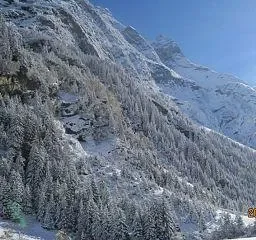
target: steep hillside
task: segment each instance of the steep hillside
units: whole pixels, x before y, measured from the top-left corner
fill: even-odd
[[[254,148],[256,143],[255,132],[255,114],[256,94],[255,89],[246,85],[244,82],[237,78],[226,74],[222,74],[212,71],[205,67],[192,63],[186,59],[178,47],[169,39],[161,36],[152,44],[164,64],[171,68],[186,80],[193,82],[193,86],[175,86],[167,81],[163,81],[159,83],[159,87],[166,93],[176,97],[176,101],[185,112],[195,121],[201,124],[224,134],[244,144]]]
[[[73,0],[69,1],[52,0],[48,1],[0,1],[1,12],[0,29],[0,91],[1,95],[0,109],[0,212],[4,217],[20,222],[24,214],[34,214],[45,229],[61,229],[78,239],[185,239],[191,239],[196,230],[200,230],[199,238],[206,234],[204,225],[213,219],[216,208],[220,207],[243,212],[255,204],[256,179],[254,174],[256,169],[256,155],[255,151],[209,129],[196,125],[182,113],[171,97],[160,92],[154,80],[164,76],[171,81],[173,86],[197,87],[195,83],[182,77],[161,62],[161,56],[131,27],[126,28],[113,19],[107,10],[96,8],[86,1]]]

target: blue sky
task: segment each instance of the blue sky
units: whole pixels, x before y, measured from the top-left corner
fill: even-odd
[[[143,36],[151,40],[160,34],[166,35],[176,41],[182,49],[185,55],[193,61],[209,67],[216,71],[230,73],[235,75],[256,85],[256,0],[90,0],[94,4],[109,8],[113,15],[121,22],[126,25],[130,25],[137,29]]]

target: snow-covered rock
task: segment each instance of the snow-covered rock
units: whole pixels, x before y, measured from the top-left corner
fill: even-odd
[[[178,80],[184,84],[173,84],[174,81],[167,78],[157,84],[163,92],[175,97],[176,102],[187,115],[196,122],[200,124],[213,129],[242,143],[251,147],[256,147],[256,140],[255,136],[256,130],[256,124],[255,120],[256,112],[256,100],[255,102],[256,93],[255,89],[247,85],[241,80],[233,76],[226,74],[221,74],[211,70],[209,68],[192,63],[184,56],[178,46],[173,41],[163,37],[160,37],[152,44],[164,64],[175,71],[181,78]]]
[[[138,51],[143,53],[143,55],[149,59],[154,60],[152,61],[160,62],[160,58],[159,57],[156,53],[151,45],[132,27],[131,26],[127,26],[122,32],[123,35],[128,42],[135,47]]]

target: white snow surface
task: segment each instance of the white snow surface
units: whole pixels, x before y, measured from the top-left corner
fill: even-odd
[[[183,81],[178,81],[175,79],[166,78],[157,84],[163,93],[173,96],[179,107],[193,120],[199,124],[215,130],[237,141],[250,147],[256,147],[256,93],[255,89],[247,85],[241,80],[234,76],[215,72],[206,67],[195,64],[188,60],[180,51],[175,43],[167,38],[161,38],[156,40],[153,45],[166,66],[173,70],[181,77]]]
[[[74,103],[78,101],[78,96],[77,96],[73,94],[62,91],[59,91],[58,97],[60,98],[61,102],[66,103]]]
[[[231,220],[234,220],[236,216],[236,214],[230,211],[226,210],[224,210],[220,209],[216,211],[217,217],[216,215],[216,220],[220,219],[220,217],[224,214],[228,214],[226,213],[230,214],[231,218]],[[245,225],[246,226],[253,225],[255,220],[254,218],[247,218],[249,217],[245,215],[241,215],[243,221]]]
[[[78,159],[89,156],[87,155],[89,154],[85,151],[80,142],[71,135],[65,133],[65,130],[61,122],[59,121],[55,121],[55,123],[58,129],[61,131],[63,139],[69,143],[68,145],[69,147],[70,152],[73,153],[74,157],[74,159]]]
[[[55,238],[55,232],[53,231],[48,231],[42,228],[40,224],[41,223],[38,223],[34,217],[28,217],[24,218],[26,219],[26,225],[22,227],[17,224],[14,223],[9,221],[0,219],[0,237],[2,239],[1,237],[4,237],[8,236],[4,234],[7,232],[10,233],[11,237],[3,238],[3,239],[14,240],[21,240],[19,239],[28,240],[39,240],[37,239],[44,240],[54,240]]]
[[[160,187],[154,191],[154,195],[161,195],[163,193],[164,189],[161,187]]]
[[[184,178],[178,177],[178,180],[183,183],[184,183],[188,186],[192,188],[194,187],[194,185],[190,183],[186,180]]]
[[[209,233],[215,230],[219,225],[218,220],[225,214],[230,214],[231,220],[235,220],[237,214],[241,216],[245,226],[253,225],[255,220],[254,218],[248,218],[248,216],[241,213],[237,213],[227,210],[223,209],[219,209],[216,211],[216,215],[215,219],[210,222],[207,223],[207,229]]]
[[[206,88],[199,85],[190,86],[172,85],[168,83],[163,83],[159,84],[160,89],[166,94],[173,96],[176,100],[176,102],[185,113],[193,120],[199,124],[215,130],[237,141],[250,147],[256,147],[256,95],[256,91],[248,86],[244,85],[243,83],[229,82],[222,86],[218,86]]]
[[[256,240],[256,237],[249,237],[247,238],[236,238],[236,240]]]
[[[90,155],[100,156],[102,157],[106,156],[111,153],[111,151],[115,150],[115,149],[117,145],[117,139],[114,137],[107,139],[98,143],[97,144],[94,140],[90,140],[85,142],[81,142],[81,145],[85,151],[87,153]],[[117,171],[118,173],[118,170]]]

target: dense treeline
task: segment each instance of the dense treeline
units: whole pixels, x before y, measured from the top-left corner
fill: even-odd
[[[23,31],[23,38],[15,27],[0,20],[0,52],[1,60],[4,64],[0,70],[0,79],[15,79],[6,85],[14,84],[15,88],[1,86],[0,115],[0,210],[4,216],[20,222],[23,214],[35,214],[45,228],[65,230],[77,239],[134,239],[138,240],[147,239],[184,239],[180,232],[186,224],[192,224],[203,232],[207,221],[212,220],[214,207],[222,207],[241,211],[254,204],[255,181],[255,152],[220,135],[200,128],[192,124],[169,99],[156,93],[152,93],[133,76],[128,74],[118,66],[108,61],[86,55],[78,48],[64,46],[56,40],[34,30]],[[86,116],[90,122],[88,131],[70,136],[64,132],[59,120],[63,119],[62,104],[58,96],[60,90],[76,95],[79,99],[75,104],[75,116]],[[79,154],[73,138],[77,138],[85,146],[89,137],[98,143],[108,141],[110,136],[115,138],[118,143],[115,149],[103,156]],[[40,39],[40,45],[36,44]]]
[[[224,213],[218,221],[218,226],[211,232],[207,235],[207,239],[213,240],[230,239],[242,238],[251,237],[255,237],[256,235],[255,226],[256,228],[256,222],[255,220],[254,224],[250,224],[246,226],[241,216],[240,215],[232,216],[228,213]]]
[[[227,208],[231,208],[243,210],[240,206],[244,206],[244,210],[254,202],[253,193],[255,186],[255,180],[252,169],[255,169],[255,151],[229,140],[222,135],[199,128],[190,123],[175,107],[169,107],[168,112],[164,114],[154,103],[154,98],[160,102],[162,100],[156,96],[145,96],[128,76],[122,76],[122,72],[113,72],[111,77],[109,72],[110,67],[108,63],[101,69],[94,70],[95,66],[100,67],[99,60],[91,58],[88,65],[93,72],[99,76],[103,83],[110,85],[110,88],[116,89],[116,93],[124,107],[124,113],[128,118],[134,131],[136,132],[140,131],[152,142],[160,155],[159,159],[163,160],[163,163],[168,163],[181,173],[183,177],[188,177],[189,182],[197,183],[200,188],[205,187],[212,192],[214,196],[220,197],[215,204],[221,205]],[[108,79],[117,79],[112,84]],[[248,186],[248,191],[244,191],[244,185]],[[117,82],[123,80],[123,84]],[[236,203],[232,202],[235,197]],[[121,86],[126,85],[125,89]],[[242,196],[243,199],[238,199]],[[164,106],[166,104],[160,103]]]

